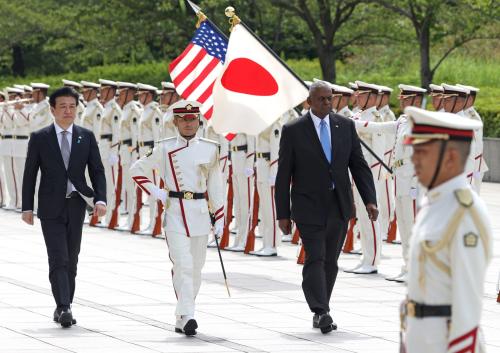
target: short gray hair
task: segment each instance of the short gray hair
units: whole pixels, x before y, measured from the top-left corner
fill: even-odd
[[[331,90],[331,86],[325,81],[324,81],[319,80],[312,83],[309,88],[309,95],[311,95],[313,91],[314,91],[321,88],[325,88]]]

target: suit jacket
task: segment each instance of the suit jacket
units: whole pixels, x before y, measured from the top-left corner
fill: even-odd
[[[332,156],[331,163],[329,163],[322,149],[311,115],[308,111],[304,116],[287,124],[283,128],[280,144],[278,168],[275,187],[275,197],[277,212],[277,219],[293,219],[296,223],[319,225],[326,225],[328,210],[329,193],[332,189],[332,182],[335,186],[334,190],[340,203],[339,207],[343,219],[347,220],[353,215],[353,199],[348,170],[350,170],[355,183],[365,204],[370,203],[376,204],[376,193],[371,171],[363,156],[359,140],[353,121],[332,112],[329,117],[330,121]]]
[[[65,203],[67,182],[68,178],[79,193],[89,198],[94,198],[94,203],[98,201],[106,202],[106,183],[103,166],[94,134],[89,130],[79,126],[73,125],[71,149],[68,170],[66,170],[58,141],[54,124],[32,133],[29,142],[24,172],[22,191],[22,211],[33,210],[33,205],[36,180],[39,168],[41,172],[41,176],[38,194],[38,209],[37,214],[40,219],[50,219],[57,218],[64,209]],[[93,189],[86,184],[85,171],[87,166]]]

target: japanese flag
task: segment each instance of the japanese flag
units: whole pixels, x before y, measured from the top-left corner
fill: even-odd
[[[233,28],[230,37],[223,70],[216,81],[213,90],[214,107],[212,118],[213,127],[216,132],[223,133],[230,131],[236,133],[245,133],[251,135],[257,135],[268,127],[284,113],[305,101],[308,95],[308,91],[302,82],[300,81],[255,38],[243,25],[239,24]]]

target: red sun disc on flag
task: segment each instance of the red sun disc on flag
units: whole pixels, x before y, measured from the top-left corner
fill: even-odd
[[[278,92],[278,85],[272,74],[259,64],[254,61],[247,58],[238,58],[231,61],[225,71],[221,79],[221,84],[228,90],[239,93],[258,96],[272,96]]]

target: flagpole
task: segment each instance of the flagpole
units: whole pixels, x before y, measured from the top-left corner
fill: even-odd
[[[287,71],[296,79],[308,90],[310,90],[308,86],[289,66],[274,52],[272,48],[271,48],[261,39],[235,14],[235,10],[232,6],[228,6],[225,11],[226,16],[230,18],[233,22],[232,21],[233,26],[237,24],[241,24],[262,46],[264,46],[271,55],[286,68]]]
[[[227,41],[230,39],[211,21],[201,10],[198,6],[189,0],[188,1],[188,2],[190,6],[193,11],[198,17],[199,21],[197,25],[198,28],[199,23],[204,22],[202,21],[207,21],[217,33]]]

